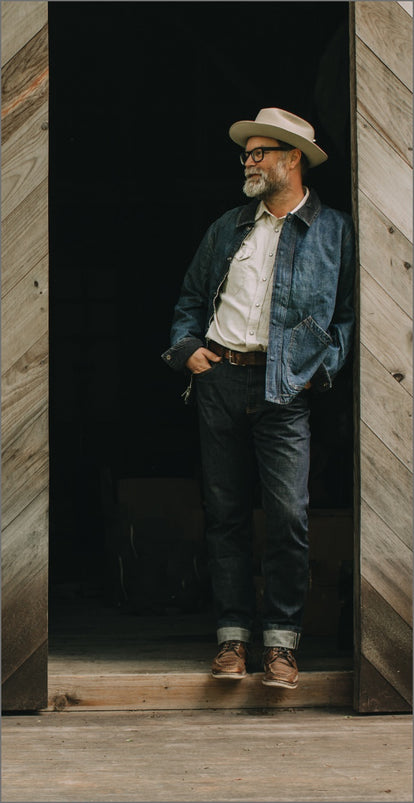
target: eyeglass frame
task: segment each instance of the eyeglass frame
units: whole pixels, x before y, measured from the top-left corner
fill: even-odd
[[[248,151],[242,151],[239,155],[241,164],[244,166],[250,156],[251,156],[254,163],[256,164],[263,161],[266,152],[271,151],[288,151],[293,149],[293,146],[288,145],[286,146],[262,147],[260,146]],[[262,151],[263,155],[260,159],[255,159],[252,155],[255,151]]]

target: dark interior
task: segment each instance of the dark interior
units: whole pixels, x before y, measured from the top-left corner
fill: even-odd
[[[117,493],[120,479],[164,480],[164,488],[182,478],[198,484],[200,467],[195,409],[182,403],[186,377],[171,371],[159,357],[168,346],[171,317],[185,270],[208,225],[224,211],[244,202],[238,150],[228,137],[228,128],[237,119],[253,119],[261,107],[280,106],[307,118],[315,126],[318,144],[329,153],[329,161],[308,175],[308,182],[327,204],[351,212],[348,45],[348,2],[56,2],[49,2],[50,50],[50,441],[51,451],[50,584],[51,611],[69,588],[78,600],[96,598],[108,606],[132,605],[134,576],[132,569],[129,588],[120,592],[116,550],[107,546],[124,537],[125,521]],[[342,371],[332,391],[312,398],[312,459],[310,479],[310,510],[350,511],[352,507],[352,366]],[[147,609],[156,614],[174,607],[178,595],[166,590],[160,565],[160,549],[173,551],[171,587],[182,587],[183,568],[197,557],[200,588],[177,603],[180,612],[209,608],[208,577],[203,542],[192,543],[190,559],[173,528],[163,533],[155,495],[152,510],[146,510],[145,568]],[[346,582],[348,568],[344,564],[340,582]]]

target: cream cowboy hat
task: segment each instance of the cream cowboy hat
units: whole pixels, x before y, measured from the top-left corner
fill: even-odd
[[[230,139],[244,148],[249,137],[258,136],[270,137],[292,145],[300,149],[309,160],[309,167],[315,167],[328,159],[328,155],[319,147],[315,143],[315,131],[311,124],[299,117],[287,111],[277,108],[262,108],[254,121],[244,120],[234,123],[229,130]]]

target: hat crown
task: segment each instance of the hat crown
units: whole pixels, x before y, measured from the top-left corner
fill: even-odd
[[[313,127],[310,123],[294,114],[282,109],[276,108],[265,108],[260,110],[254,122],[267,125],[271,125],[285,130],[309,140],[313,142],[315,138],[315,132]]]

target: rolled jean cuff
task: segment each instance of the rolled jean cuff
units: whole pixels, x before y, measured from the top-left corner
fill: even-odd
[[[250,641],[251,634],[249,630],[238,626],[225,626],[217,629],[217,637],[218,645],[226,641],[232,640],[245,642],[246,643]]]
[[[263,632],[263,641],[265,647],[270,647],[279,646],[291,649],[295,649],[298,647],[300,639],[300,633],[294,631],[286,630],[269,629]]]

